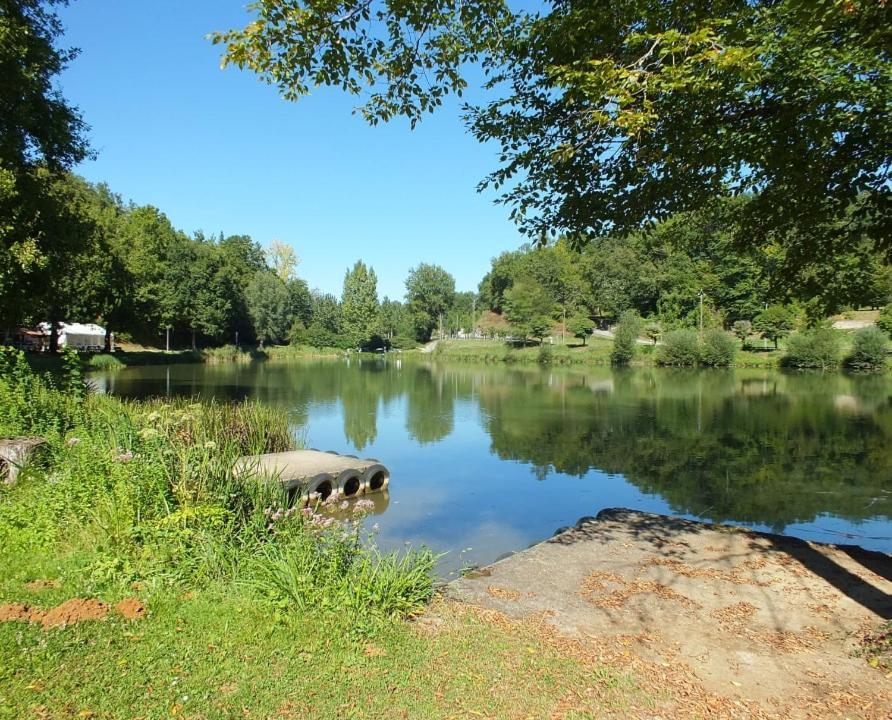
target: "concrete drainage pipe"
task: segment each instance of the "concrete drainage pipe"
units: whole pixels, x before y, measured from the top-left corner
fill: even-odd
[[[337,492],[337,479],[332,474],[326,473],[321,473],[311,478],[306,482],[302,495],[303,505],[312,505],[316,502],[323,502],[329,498],[332,494]]]
[[[359,496],[363,490],[362,474],[354,469],[341,471],[337,478],[337,491],[340,497],[349,499]]]
[[[382,465],[378,463],[374,463],[365,468],[362,475],[363,492],[368,493],[380,492],[386,489],[389,484],[389,471]]]

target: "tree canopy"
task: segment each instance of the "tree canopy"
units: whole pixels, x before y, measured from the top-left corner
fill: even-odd
[[[802,283],[798,271],[820,254],[835,253],[863,237],[888,252],[890,234],[890,129],[892,5],[874,0],[716,0],[690,3],[685,0],[595,0],[585,3],[556,0],[540,12],[510,9],[500,0],[455,3],[436,0],[318,3],[301,0],[261,0],[250,5],[254,18],[242,29],[214,34],[213,41],[225,44],[224,62],[253,70],[292,100],[319,85],[338,86],[353,94],[368,93],[361,112],[372,124],[402,114],[414,123],[450,92],[459,93],[467,86],[462,74],[473,61],[483,64],[494,100],[466,109],[469,128],[478,139],[499,144],[501,166],[481,183],[499,188],[516,221],[534,239],[549,231],[569,232],[574,242],[640,228],[677,212],[701,208],[716,197],[752,194],[734,239],[741,244],[779,243],[786,249],[781,266]]]

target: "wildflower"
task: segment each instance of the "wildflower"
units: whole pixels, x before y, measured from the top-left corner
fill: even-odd
[[[80,438],[74,437],[70,438],[66,441],[66,446],[71,447],[73,447],[77,445],[81,442]]]
[[[266,507],[263,512],[266,517],[269,517],[272,513],[273,512],[271,507]]]
[[[341,502],[339,506],[340,510],[347,510],[349,507],[349,501],[345,500]]]
[[[154,411],[147,416],[147,421],[151,423],[156,422],[160,419],[161,416],[159,412],[155,411]]]
[[[215,449],[217,444],[213,441],[207,441],[204,445],[205,450],[206,449]]]
[[[123,463],[129,462],[133,459],[134,455],[132,451],[127,451],[119,454],[115,457],[115,461]]]
[[[366,499],[362,499],[357,501],[353,509],[353,514],[358,514],[370,512],[374,510],[375,506],[374,502],[370,500]]]
[[[144,428],[137,433],[142,439],[147,440],[151,439],[158,436],[159,432],[154,428]]]
[[[379,532],[380,528],[379,522],[378,524],[377,522],[372,525],[371,530],[374,534],[375,533]]]

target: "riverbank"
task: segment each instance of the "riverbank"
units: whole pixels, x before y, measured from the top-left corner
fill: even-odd
[[[649,679],[641,689],[663,699],[657,707],[632,704],[621,717],[800,718],[887,718],[892,711],[892,688],[887,677],[889,657],[865,656],[863,639],[892,616],[892,557],[851,546],[820,545],[791,538],[625,510],[607,510],[544,542],[450,584],[448,597],[560,635],[579,649],[609,662],[622,660],[634,675]]]
[[[553,345],[547,343],[537,346],[515,347],[503,341],[491,340],[458,340],[452,339],[439,341],[434,351],[424,357],[437,360],[476,363],[610,366],[613,341],[606,338],[594,336],[585,345],[557,343]],[[732,367],[747,368],[778,368],[784,351],[771,349],[759,350],[749,349],[738,352]],[[635,357],[629,364],[634,367],[655,367],[658,346],[650,344],[637,344]]]
[[[85,395],[74,367],[57,388],[29,372],[22,359],[3,355],[0,370],[0,436],[41,435],[46,442],[44,455],[20,473],[15,485],[0,484],[0,718],[73,718],[189,717],[366,718],[469,716],[509,717],[522,710],[534,717],[549,718],[577,689],[595,677],[618,686],[626,682],[623,670],[576,659],[554,643],[523,628],[495,623],[471,609],[432,599],[433,555],[423,550],[402,551],[399,556],[380,554],[354,524],[329,526],[324,516],[274,511],[278,496],[264,483],[237,483],[230,470],[239,454],[286,449],[294,444],[283,413],[259,406],[180,402],[123,402],[110,397]],[[408,621],[425,608],[437,614],[437,621]]]

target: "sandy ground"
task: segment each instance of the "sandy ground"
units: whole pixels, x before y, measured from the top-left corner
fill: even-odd
[[[618,717],[845,718],[892,718],[892,679],[853,654],[859,637],[892,615],[892,557],[847,546],[830,546],[623,510],[608,510],[551,539],[450,584],[446,593],[452,598],[515,619],[539,618],[549,629],[602,656],[605,662],[626,664],[658,698],[654,706],[626,709]]]

